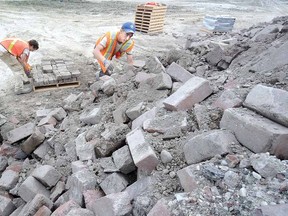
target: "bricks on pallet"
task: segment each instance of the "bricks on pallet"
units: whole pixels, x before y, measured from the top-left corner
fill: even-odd
[[[70,211],[69,212],[66,216],[81,216],[79,215],[84,216],[94,216],[94,213],[91,211],[87,209],[81,208],[76,208],[74,209],[73,209]]]
[[[95,215],[108,216],[122,216],[129,215],[130,212],[131,214],[132,209],[131,200],[127,192],[121,192],[119,193],[111,194],[101,198],[97,199],[93,202],[93,207],[92,211],[93,211]]]
[[[288,138],[288,128],[283,126],[246,109],[236,108],[230,108],[225,110],[222,118],[220,124],[220,128],[227,129],[233,132],[240,143],[252,151],[256,153],[267,152],[267,151],[277,156],[279,154],[286,158],[288,158],[287,142]]]
[[[35,126],[35,124],[33,123],[28,123],[26,124],[21,126],[10,131],[5,135],[7,135],[7,139],[10,144],[11,142],[11,144],[21,140],[29,136],[33,133]]]
[[[0,180],[0,188],[5,190],[8,191],[13,188],[14,188],[14,187],[17,183],[19,179],[19,172],[17,172],[13,170],[6,169],[2,174]]]
[[[166,204],[166,202],[163,198],[157,201],[157,202],[149,212],[147,216],[171,216],[172,214],[169,208],[168,204]]]
[[[207,160],[212,158],[216,155],[222,155],[227,153],[231,151],[231,147],[233,144],[237,144],[238,142],[235,137],[230,131],[218,130],[214,130],[206,132],[196,136],[189,140],[184,144],[183,150],[185,157],[186,160],[188,164],[193,164],[198,163],[202,161]]]
[[[48,187],[50,187],[55,186],[60,179],[61,178],[61,174],[53,167],[49,165],[45,165],[37,167],[33,170],[32,175],[34,177],[38,180],[44,185]]]
[[[127,174],[136,170],[135,164],[134,163],[128,146],[126,145],[121,148],[115,151],[112,155],[114,162],[116,166],[122,173]]]
[[[42,134],[38,128],[35,128],[35,129],[31,136],[21,144],[21,149],[27,154],[31,154],[45,139],[45,135],[43,133]]]
[[[193,77],[195,76],[193,75],[185,69],[176,63],[174,61],[167,69],[166,71],[171,77],[174,81],[180,82],[184,83]]]
[[[194,77],[190,79],[174,93],[164,100],[163,103],[166,109],[171,111],[186,110],[190,109],[194,106],[193,105],[202,101],[206,98],[213,92],[207,80],[200,77]]]
[[[50,191],[46,189],[44,185],[43,185],[33,177],[31,176],[29,176],[20,186],[18,191],[18,195],[25,201],[28,202],[33,199],[36,195],[37,194],[42,194],[47,197],[49,198],[50,196]]]
[[[83,192],[85,192],[87,190],[92,190],[96,188],[97,183],[96,178],[97,180],[96,175],[88,170],[84,169],[85,170],[82,170],[72,174],[71,179],[71,186],[69,190],[69,198],[76,201],[80,206],[83,206]]]
[[[19,215],[33,215],[35,216],[36,212],[43,206],[45,206],[49,209],[51,209],[53,205],[52,201],[48,198],[42,195],[43,194],[38,194],[33,198],[34,199],[30,201],[24,206]]]
[[[156,155],[153,149],[152,148],[145,139],[144,133],[141,128],[137,128],[132,131],[126,135],[126,140],[128,144],[133,160],[136,166],[139,169],[148,173],[153,171],[157,165],[158,164],[158,160]]]
[[[67,216],[68,213],[73,209],[82,208],[73,200],[68,200],[70,201],[66,202],[57,208],[51,215],[52,216]]]
[[[283,90],[265,86],[260,84],[259,84],[252,89],[247,96],[244,102],[244,106],[245,106],[276,122],[285,126],[288,127],[288,91]]]
[[[36,212],[34,216],[50,216],[52,212],[51,211],[50,209],[45,206],[41,206],[43,207],[40,207],[38,211]]]
[[[53,71],[52,66],[50,65],[43,65],[42,68],[43,72],[46,73],[52,73]]]
[[[16,208],[11,199],[7,197],[0,194],[0,210],[1,216],[9,216]]]
[[[78,70],[74,70],[70,71],[72,77],[75,78],[79,77],[81,74],[82,73]]]
[[[109,175],[101,182],[100,186],[102,190],[103,190],[106,195],[115,193],[123,191],[127,186],[128,185],[128,181],[124,175],[119,173],[113,173]]]

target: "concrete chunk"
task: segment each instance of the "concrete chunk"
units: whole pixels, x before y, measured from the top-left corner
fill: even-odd
[[[160,199],[153,207],[149,212],[147,216],[170,216],[172,215],[170,210],[169,209],[168,205],[166,204],[164,199]]]
[[[38,181],[34,178],[35,177],[30,176],[21,184],[20,188],[19,186],[18,194],[24,201],[28,202],[33,199],[36,195],[37,194],[42,194],[47,197],[49,198],[50,196],[50,192]]]
[[[2,174],[2,175],[0,179],[0,188],[5,190],[7,191],[13,188],[17,183],[19,179],[19,173],[13,170],[10,170],[9,169],[5,170]]]
[[[244,106],[245,106],[276,122],[285,126],[288,127],[288,92],[284,90],[268,87],[259,84],[252,89],[247,96],[244,102]]]
[[[29,136],[33,133],[35,126],[36,125],[32,123],[28,123],[24,125],[19,127],[12,130],[7,133],[7,139],[11,144],[21,140]]]
[[[164,100],[163,103],[166,109],[171,111],[186,110],[190,109],[194,106],[193,105],[202,101],[212,93],[212,90],[209,85],[209,82],[205,79],[198,77],[195,76],[189,80],[174,93]]]
[[[253,112],[245,109],[237,108],[230,108],[225,110],[222,118],[220,123],[220,127],[231,130],[235,135],[237,139],[240,143],[248,148],[252,151],[256,153],[267,152],[267,151],[273,154],[278,153],[284,157],[288,158],[288,150],[285,151],[287,145],[288,135],[288,128],[278,124]]]
[[[81,207],[83,204],[83,192],[85,192],[87,190],[91,190],[95,189],[96,185],[97,185],[96,176],[95,174],[85,169],[72,174],[71,179],[71,186],[69,190],[69,198],[75,200]]]
[[[126,145],[121,148],[114,152],[113,152],[112,156],[115,164],[116,166],[122,173],[127,174],[131,172],[136,170],[135,164],[134,163],[128,146]]]
[[[150,73],[158,74],[164,72],[165,72],[165,68],[156,56],[153,56],[151,57],[147,60],[145,65],[146,65],[147,68]]]
[[[185,158],[188,164],[193,164],[198,163],[204,160],[210,159],[216,155],[218,154],[222,155],[229,152],[230,150],[230,146],[233,144],[238,143],[238,142],[235,137],[231,132],[227,131],[218,130],[214,130],[214,131],[205,132],[205,133],[198,135],[187,141],[184,145],[183,151],[184,151]]]
[[[153,107],[152,109],[144,113],[137,118],[132,122],[132,130],[133,130],[138,127],[142,127],[144,121],[146,121],[146,120],[155,118],[155,117],[157,113],[158,109],[157,107]]]
[[[50,115],[56,119],[57,121],[61,121],[65,118],[67,114],[65,110],[61,107],[59,108],[54,109],[47,115]]]
[[[7,197],[0,195],[0,210],[1,216],[9,216],[15,209],[15,207],[11,199]]]
[[[141,102],[134,107],[132,107],[126,111],[126,115],[132,120],[136,119],[138,117],[142,114],[142,111],[144,107],[144,102]]]
[[[140,83],[146,83],[147,81],[152,79],[156,77],[158,75],[151,73],[153,74],[149,73],[151,74],[143,72],[138,72],[136,76],[135,77],[135,82]]]
[[[33,199],[33,200],[30,201],[24,206],[19,215],[27,216],[30,215],[35,215],[38,210],[43,206],[45,206],[49,209],[51,209],[53,205],[52,201],[48,200],[50,199],[41,194],[37,194]]]
[[[132,207],[130,198],[127,192],[120,192],[122,193],[111,194],[101,198],[94,201],[93,205],[93,209],[92,209],[95,215],[108,216],[124,216],[128,215],[132,211]]]
[[[119,173],[115,173],[111,174],[107,177],[101,182],[100,186],[106,195],[123,191],[127,186],[128,184],[128,182],[124,175]]]
[[[136,129],[132,131],[126,135],[126,140],[128,144],[133,160],[135,164],[138,169],[148,172],[152,172],[158,164],[158,160],[156,155],[151,146],[146,142],[143,131],[139,128],[136,128]]]
[[[61,174],[53,167],[49,165],[42,165],[44,166],[40,166],[33,170],[32,176],[36,178],[38,180],[43,184],[46,186],[50,187],[55,186],[61,177]]]
[[[101,119],[102,115],[101,114],[101,108],[97,107],[91,110],[87,110],[80,115],[80,121],[84,122],[84,123],[93,125],[99,123]]]
[[[79,160],[83,161],[86,160],[90,160],[96,158],[94,148],[96,143],[94,142],[86,142],[85,133],[86,132],[84,132],[77,137],[75,141],[76,145],[76,153],[79,159]]]
[[[51,216],[66,216],[71,210],[76,208],[80,208],[80,206],[73,200],[71,200],[67,202],[58,207],[52,214]]]
[[[27,154],[31,154],[44,140],[45,139],[45,135],[43,133],[42,134],[38,128],[35,128],[35,129],[31,136],[21,145],[21,149]]]
[[[176,63],[175,62],[171,62],[173,63],[167,68],[166,72],[170,75],[173,80],[184,83],[190,79],[191,78],[195,76],[193,75],[185,69]]]

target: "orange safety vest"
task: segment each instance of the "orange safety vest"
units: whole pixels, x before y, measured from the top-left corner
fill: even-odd
[[[17,38],[7,38],[3,40],[0,43],[6,50],[14,56],[16,57],[20,57],[21,53],[22,54],[25,49],[29,49],[29,45],[28,42],[22,40]],[[27,61],[29,56],[29,54],[27,57]]]
[[[125,53],[129,52],[133,49],[134,45],[134,41],[131,39],[130,39],[124,43],[123,44],[119,50],[115,54],[115,51],[117,43],[117,38],[120,32],[116,32],[110,33],[112,32],[108,32],[105,34],[96,41],[96,46],[99,44],[104,37],[107,37],[106,47],[102,50],[101,49],[101,53],[106,59],[111,60],[113,57],[115,55],[117,59],[118,59],[124,55]],[[101,68],[104,73],[106,72],[106,69],[103,63],[104,62],[99,62]]]

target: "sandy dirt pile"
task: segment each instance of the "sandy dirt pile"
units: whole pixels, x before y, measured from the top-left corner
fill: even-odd
[[[285,215],[288,208],[287,192],[288,188],[288,109],[288,17],[284,16],[225,34],[197,34],[180,36],[185,47],[158,48],[162,51],[157,55],[144,53],[146,58],[136,60],[133,68],[120,61],[111,77],[105,76],[96,82],[94,76],[97,66],[90,56],[74,52],[73,61],[82,73],[82,84],[79,88],[35,93],[21,96],[11,96],[12,92],[5,90],[7,95],[1,98],[0,133],[0,215],[53,215],[84,216],[172,215]],[[120,2],[115,2],[114,6],[122,10]],[[82,14],[85,10],[76,4]],[[70,46],[63,46],[63,53]],[[54,53],[52,59],[61,53]],[[140,44],[145,40],[144,36],[140,40]],[[99,12],[94,8],[93,13]]]

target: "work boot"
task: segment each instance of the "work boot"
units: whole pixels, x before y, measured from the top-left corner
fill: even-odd
[[[17,95],[29,93],[32,91],[32,87],[24,87],[26,86],[23,87],[19,89],[15,90],[15,94]]]

